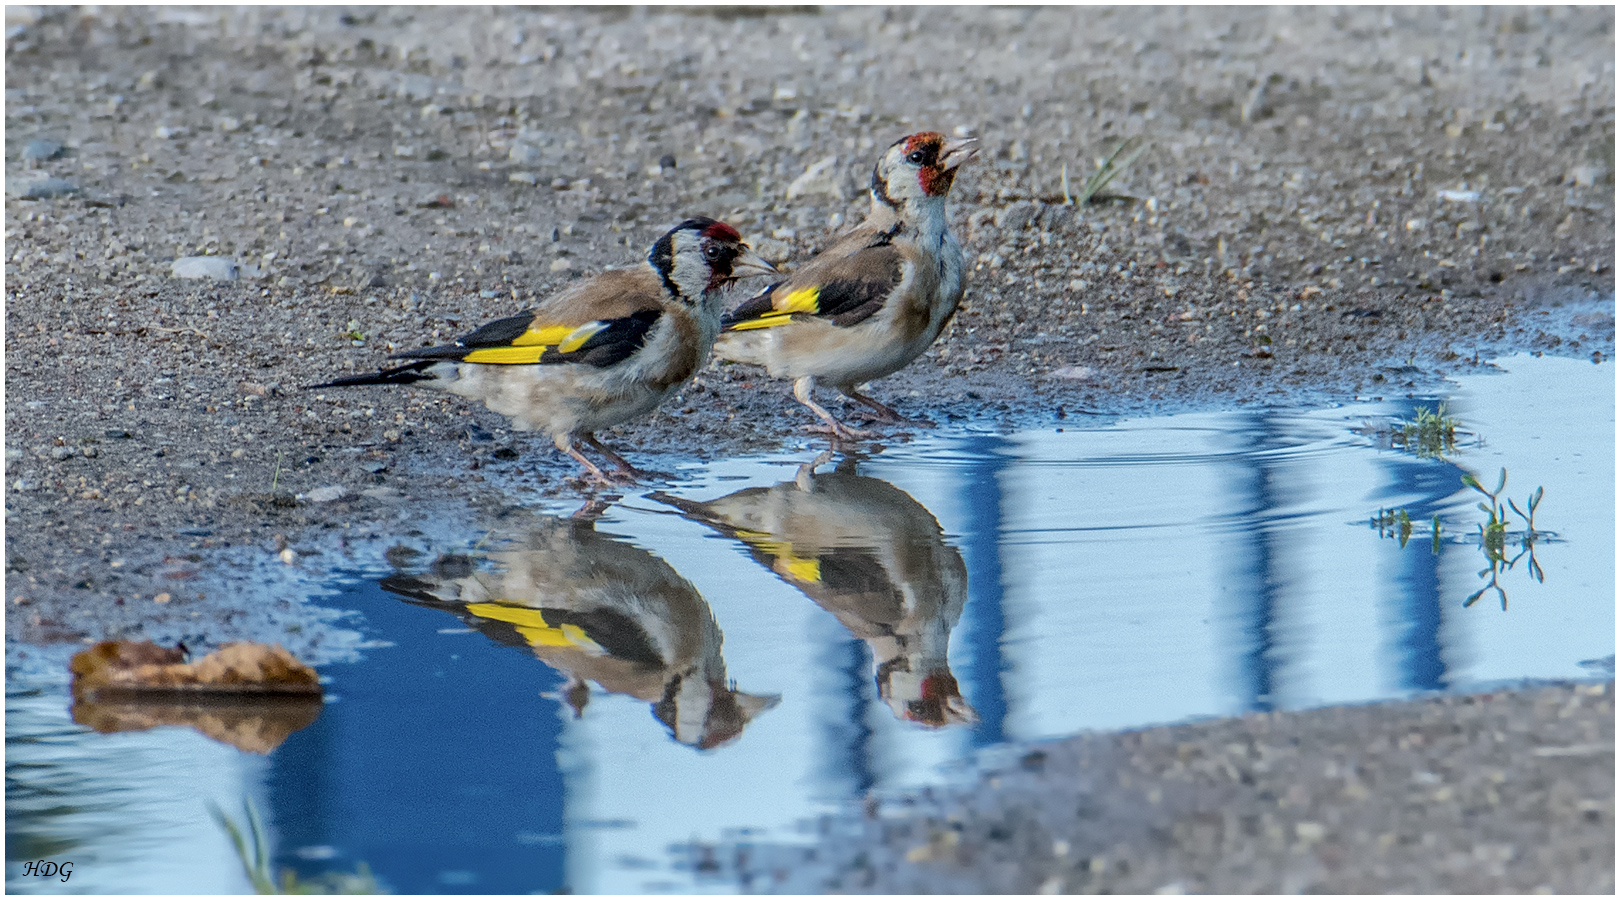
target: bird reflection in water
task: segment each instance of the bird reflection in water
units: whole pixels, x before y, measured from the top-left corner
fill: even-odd
[[[796,479],[767,488],[749,488],[705,503],[657,492],[647,495],[744,544],[752,557],[834,616],[872,650],[878,693],[899,718],[933,727],[976,723],[977,716],[961,692],[947,661],[949,634],[961,615],[967,595],[967,569],[960,553],[945,542],[942,529],[932,514],[909,495],[885,481],[855,473],[856,459],[847,456],[834,471],[817,475],[815,468],[825,457],[801,468]]]
[[[381,587],[414,603],[453,612],[468,625],[499,643],[525,647],[568,679],[560,692],[577,717],[582,716],[594,684],[609,693],[630,695],[651,703],[653,712],[678,742],[707,750],[735,740],[754,717],[777,704],[779,697],[739,692],[728,679],[722,653],[722,634],[708,604],[692,585],[659,557],[595,530],[593,518],[601,509],[593,503],[571,518],[545,517],[509,547],[476,556],[442,555],[421,574],[397,574],[381,580]]]

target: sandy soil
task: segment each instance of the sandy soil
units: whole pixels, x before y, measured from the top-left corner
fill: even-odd
[[[577,492],[571,467],[546,446],[457,399],[382,390],[305,392],[300,386],[379,365],[389,351],[439,342],[522,307],[582,274],[635,261],[667,225],[698,212],[732,221],[773,259],[801,260],[865,207],[860,188],[878,149],[911,130],[978,135],[986,152],[957,182],[952,217],[973,263],[966,307],[930,354],[872,390],[910,415],[1020,424],[1078,415],[1412,394],[1510,347],[1606,358],[1614,352],[1614,46],[1612,9],[737,9],[719,10],[69,9],[6,9],[6,630],[8,645],[126,636],[209,644],[244,637],[284,638],[299,604],[268,608],[229,586],[288,549],[296,558],[396,521]],[[651,419],[603,436],[653,468],[800,442],[808,416],[756,369],[714,365]],[[1107,202],[1068,206],[1062,194],[1127,137],[1150,143]],[[240,280],[187,280],[170,274],[174,259],[207,254],[235,260]],[[788,203],[788,186],[831,157],[830,164]]]

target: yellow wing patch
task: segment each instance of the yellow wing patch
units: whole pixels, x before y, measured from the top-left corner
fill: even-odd
[[[554,346],[562,342],[576,329],[565,325],[531,328],[512,341],[512,346],[524,346],[543,345]]]
[[[770,534],[739,529],[735,532],[736,536],[752,546],[769,554],[775,558],[774,570],[779,574],[800,581],[817,583],[821,581],[820,563],[818,559],[798,556],[794,554],[791,542],[774,540]]]
[[[608,322],[592,321],[576,327],[564,326],[549,326],[541,328],[532,328],[516,338],[510,346],[486,348],[471,351],[463,358],[464,362],[505,365],[534,364],[550,348],[555,347],[560,353],[569,353],[577,350],[592,337],[608,327]]]
[[[761,329],[786,324],[793,321],[792,316],[796,313],[816,313],[819,309],[819,300],[820,288],[813,286],[793,290],[780,298],[773,300],[771,311],[758,318],[736,324],[730,327],[734,331]]]
[[[537,363],[539,359],[549,347],[544,345],[487,348],[471,351],[462,358],[463,362],[490,364],[508,365]]]
[[[789,314],[798,312],[815,313],[820,309],[818,304],[820,291],[818,287],[810,286],[787,293],[780,301],[773,301],[773,307],[778,314]]]
[[[482,618],[511,623],[532,647],[575,647],[593,655],[602,655],[607,651],[587,636],[578,626],[566,623],[559,626],[553,626],[546,622],[540,610],[526,607],[517,607],[496,603],[476,603],[467,605],[468,611]]]
[[[820,565],[819,560],[786,555],[777,557],[777,568],[782,574],[800,581],[819,583],[821,579]]]
[[[558,352],[569,353],[576,351],[592,337],[608,327],[608,323],[601,321],[592,321],[572,330],[557,346]]]

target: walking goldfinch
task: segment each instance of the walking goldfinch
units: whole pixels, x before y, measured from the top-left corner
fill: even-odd
[[[947,227],[946,200],[958,167],[975,156],[974,139],[948,140],[937,132],[924,132],[905,137],[889,147],[875,165],[871,182],[871,209],[865,220],[786,279],[770,286],[726,315],[715,352],[720,358],[765,366],[772,376],[794,380],[793,396],[818,415],[837,438],[866,437],[865,433],[843,425],[811,396],[818,379],[877,412],[883,422],[905,421],[894,410],[857,390],[864,383],[896,372],[918,357],[933,343],[954,314],[963,295],[965,273],[960,245]]]
[[[642,473],[596,439],[593,432],[648,414],[707,362],[719,327],[723,289],[738,278],[778,272],[749,249],[733,227],[701,216],[683,222],[655,242],[643,267],[605,272],[567,287],[531,311],[494,321],[452,343],[393,355],[413,362],[371,374],[340,379],[313,387],[373,385],[417,385],[479,400],[494,411],[510,417],[515,429],[544,431],[598,483],[611,480],[574,445],[578,439],[611,460],[622,477],[635,478]]]

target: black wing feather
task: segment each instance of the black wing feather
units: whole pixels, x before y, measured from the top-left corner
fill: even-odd
[[[630,357],[645,344],[646,336],[662,314],[660,309],[647,309],[619,318],[606,320],[606,326],[571,352],[561,352],[555,347],[547,347],[536,360],[539,364],[581,363],[601,368],[612,366]],[[504,347],[526,331],[533,320],[532,314],[496,321],[475,331],[456,344],[425,348],[394,354],[391,358],[459,361],[477,350]],[[504,334],[504,340],[495,340]]]
[[[837,265],[824,281],[807,272],[803,280],[792,279],[772,285],[736,307],[722,319],[722,328],[729,328],[748,321],[778,314],[773,300],[783,292],[792,293],[811,287],[817,288],[816,310],[795,315],[813,315],[845,327],[859,323],[875,314],[903,277],[902,263],[898,254],[888,248],[887,242],[877,242],[843,263]],[[838,272],[860,271],[862,267],[855,259],[876,250],[886,257],[885,264],[870,274],[841,276]]]
[[[541,363],[579,362],[602,368],[614,365],[630,357],[644,345],[647,335],[662,313],[658,308],[638,311],[629,316],[607,321],[607,327],[591,337],[577,349],[569,353],[559,353],[553,347],[541,357]]]
[[[535,315],[531,310],[517,315],[493,321],[460,338],[455,342],[457,346],[472,349],[496,347],[509,345],[528,330],[534,321]]]
[[[749,299],[744,301],[722,317],[722,327],[728,327],[737,323],[760,317],[773,311],[772,294],[785,282],[776,282],[766,287]]]

